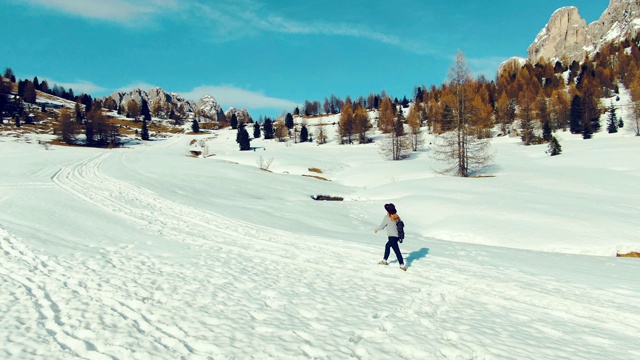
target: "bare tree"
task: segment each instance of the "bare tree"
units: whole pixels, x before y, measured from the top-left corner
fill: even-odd
[[[268,171],[269,169],[269,168],[274,160],[273,158],[266,159],[266,161],[261,155],[257,161],[257,164],[259,168],[259,169]]]
[[[316,141],[318,145],[325,144],[327,143],[327,138],[325,130],[324,131],[325,124],[319,122],[316,126],[316,131],[315,133]]]
[[[383,139],[380,143],[381,152],[388,158],[395,161],[407,158],[411,152],[412,145],[410,137],[406,134],[401,113],[400,111],[394,120],[392,120],[392,131],[389,133],[384,135]]]
[[[436,137],[434,153],[435,158],[447,164],[441,173],[453,173],[461,177],[467,177],[475,171],[491,162],[493,157],[489,152],[490,144],[490,139],[480,139],[476,136],[478,132],[472,127],[473,102],[473,81],[471,77],[471,71],[467,64],[463,53],[459,50],[448,75],[449,87],[456,100],[453,105],[453,129]]]

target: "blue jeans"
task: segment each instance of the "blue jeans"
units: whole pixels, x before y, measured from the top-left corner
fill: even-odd
[[[398,245],[399,239],[398,237],[390,236],[389,235],[388,240],[388,241],[385,246],[384,258],[385,262],[388,258],[390,254],[390,249],[393,249],[400,265],[403,265],[404,263],[402,255]]]

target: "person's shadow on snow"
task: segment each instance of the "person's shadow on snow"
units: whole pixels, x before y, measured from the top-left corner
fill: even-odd
[[[429,253],[429,248],[422,248],[422,249],[414,251],[413,251],[405,258],[406,262],[406,266],[409,267],[411,266],[413,261],[423,258],[425,258]]]

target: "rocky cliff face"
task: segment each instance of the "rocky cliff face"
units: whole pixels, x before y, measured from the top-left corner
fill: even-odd
[[[134,89],[128,92],[116,92],[109,96],[111,98],[115,100],[119,107],[126,104],[132,99],[141,104],[143,99],[147,102],[150,109],[156,102],[172,104],[174,109],[183,108],[185,112],[195,114],[197,110],[200,116],[197,120],[202,121],[206,121],[215,120],[220,121],[225,118],[225,113],[220,105],[213,96],[206,94],[196,103],[194,101],[188,100],[176,93],[170,93],[166,92],[161,88],[155,88],[148,91],[149,92],[139,89]],[[232,114],[235,114],[239,121],[248,122],[251,118],[247,110],[230,108],[226,116],[230,118]]]
[[[202,114],[207,116],[212,119],[217,119],[219,122],[223,117],[224,113],[221,107],[213,96],[206,94],[199,100],[196,106],[196,111]]]
[[[239,109],[231,107],[227,112],[226,115],[227,120],[230,120],[233,115],[235,114],[239,124],[246,123],[250,122],[252,119],[247,110],[245,109]]]
[[[126,104],[133,99],[140,105],[144,99],[148,104],[150,108],[157,102],[173,104],[176,109],[181,105],[183,106],[186,112],[195,112],[196,104],[192,101],[188,100],[176,93],[168,93],[160,88],[153,88],[147,92],[140,89],[134,89],[128,92],[116,92],[109,96],[111,98],[115,100],[119,107]]]
[[[549,59],[560,57],[563,54],[581,54],[586,43],[587,33],[587,25],[585,20],[580,17],[577,7],[564,7],[554,12],[546,26],[540,32],[528,50],[528,57],[530,61],[535,62],[540,58]]]
[[[640,0],[610,0],[609,6],[602,15],[599,20],[587,25],[585,20],[580,16],[577,7],[564,7],[553,13],[548,23],[540,32],[528,50],[529,61],[536,62],[541,58],[548,59],[559,59],[565,54],[570,61],[575,60],[580,61],[584,59],[585,54],[598,51],[603,45],[616,41],[620,41],[630,36],[635,36],[640,28]]]

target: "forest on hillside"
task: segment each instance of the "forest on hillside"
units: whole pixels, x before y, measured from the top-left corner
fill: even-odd
[[[611,120],[603,127],[610,133],[625,125],[623,119],[616,117],[616,110],[625,107],[632,109],[633,119],[626,119],[636,135],[640,135],[640,36],[620,43],[607,44],[595,54],[586,54],[582,62],[559,59],[553,62],[541,60],[535,64],[512,61],[504,64],[493,81],[482,76],[474,79],[459,55],[451,69],[463,74],[449,74],[448,81],[438,86],[415,86],[411,99],[393,99],[384,91],[352,99],[349,95],[344,100],[332,94],[321,101],[306,100],[302,106],[276,120],[263,116],[253,130],[254,137],[263,136],[283,141],[292,136],[297,139],[298,134],[304,134],[304,140],[314,139],[303,120],[294,125],[293,116],[303,118],[329,114],[339,114],[339,144],[367,143],[373,140],[367,133],[374,127],[395,139],[398,150],[391,150],[394,161],[404,158],[408,149],[415,151],[421,146],[421,132],[425,129],[431,134],[463,133],[465,138],[485,139],[494,136],[520,136],[525,146],[553,141],[553,131],[566,130],[588,139],[603,128],[599,117],[609,111]],[[201,114],[190,114],[177,106],[159,103],[139,104],[132,100],[125,104],[118,104],[110,98],[99,100],[85,94],[75,95],[72,89],[65,89],[57,85],[50,88],[46,81],[16,79],[11,68],[6,68],[0,84],[0,124],[14,122],[16,127],[56,115],[52,131],[65,143],[74,144],[82,132],[86,137],[86,146],[118,146],[118,137],[125,128],[132,129],[145,140],[149,137],[148,124],[156,119],[172,121],[173,126],[183,125],[187,121],[192,121],[191,129],[196,132],[230,126],[245,131],[245,124],[254,122],[250,116],[240,119],[230,114],[225,118],[206,117]],[[76,107],[52,111],[36,104],[36,92],[48,94],[67,100]],[[134,125],[125,125],[106,115],[110,111],[134,120]],[[622,86],[631,94],[629,103],[621,103],[619,95]],[[327,140],[321,129],[315,133],[315,140],[320,143]],[[609,106],[601,106],[601,98],[616,98]],[[245,140],[240,149],[248,149]],[[198,121],[210,124],[201,127]]]
[[[568,130],[587,139],[603,128],[598,119],[606,111],[614,111],[624,106],[633,108],[634,119],[630,119],[636,133],[640,135],[637,120],[640,116],[640,52],[638,45],[640,38],[633,38],[620,43],[610,43],[592,56],[587,54],[582,62],[560,59],[554,62],[541,60],[537,64],[510,62],[501,68],[495,80],[489,80],[484,77],[465,80],[465,112],[469,113],[470,125],[479,137],[491,136],[490,130],[498,124],[501,136],[515,130],[523,136],[524,143],[528,145],[544,141],[534,130]],[[438,86],[416,86],[412,100],[417,106],[417,111],[422,125],[427,126],[430,132],[440,134],[456,129],[456,112],[461,110],[459,102],[460,94],[456,94],[448,81]],[[388,96],[384,91],[379,94],[370,94],[366,97],[362,96],[352,102],[348,96],[345,102],[333,95],[324,99],[322,108],[319,101],[306,101],[303,109],[295,112],[308,116],[321,114],[323,109],[325,114],[340,113],[347,103],[351,111],[360,108],[381,110]],[[603,108],[599,99],[612,97],[620,93],[620,86],[630,90],[632,103],[620,103],[618,98],[609,107]],[[393,102],[397,107],[408,108],[407,97],[400,101],[396,98]],[[614,126],[607,127],[607,131],[616,131],[619,121]],[[380,129],[386,132],[386,126],[382,125]]]

